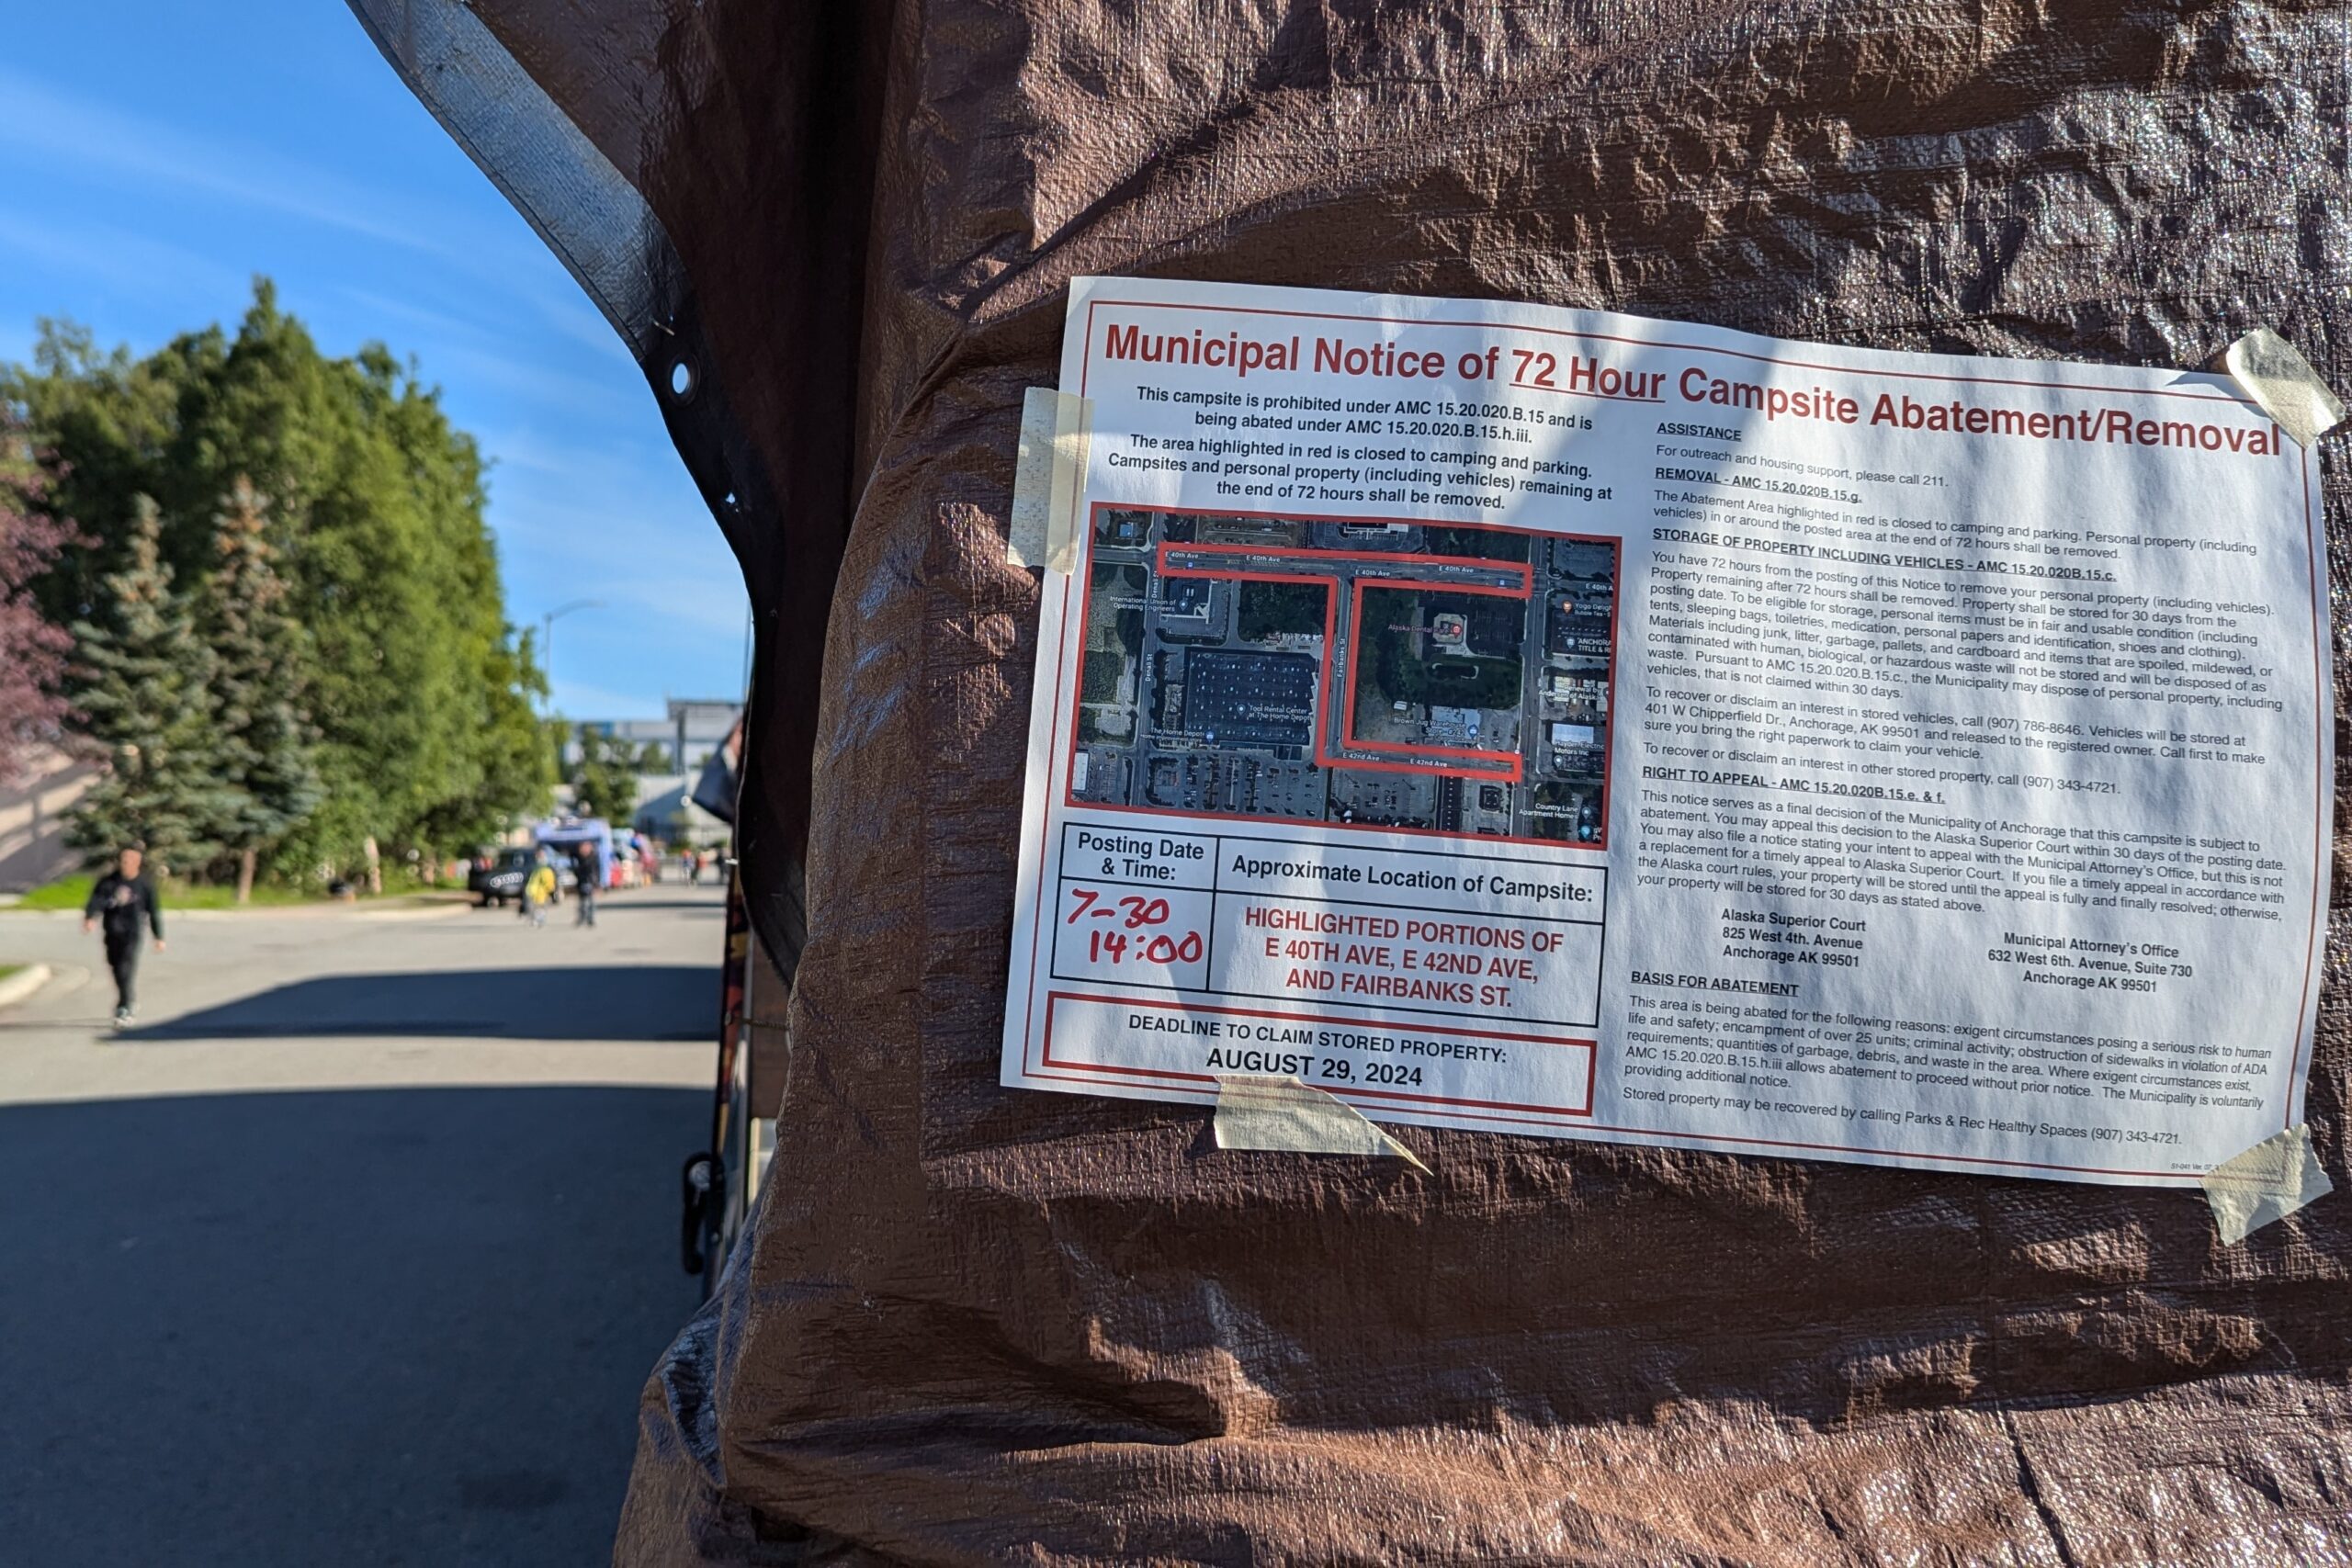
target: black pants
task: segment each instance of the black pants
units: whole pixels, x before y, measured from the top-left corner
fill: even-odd
[[[142,944],[135,938],[119,942],[109,940],[106,945],[107,959],[117,988],[119,1011],[130,1011],[135,1006],[136,974]]]

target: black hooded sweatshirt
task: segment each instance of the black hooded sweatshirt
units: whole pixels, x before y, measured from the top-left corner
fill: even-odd
[[[139,939],[141,924],[144,921],[157,941],[163,940],[160,908],[153,886],[143,874],[136,878],[125,877],[117,870],[98,879],[85,908],[85,917],[99,920],[108,947],[135,943]]]

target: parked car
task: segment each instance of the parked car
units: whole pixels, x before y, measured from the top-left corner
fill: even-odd
[[[482,907],[503,906],[511,899],[519,899],[535,858],[534,851],[511,847],[477,855],[472,862],[468,879],[468,889]]]
[[[525,884],[539,852],[533,848],[506,848],[477,855],[472,861],[467,886],[481,907],[503,907],[509,900],[520,900]],[[559,854],[552,856],[557,871],[560,889],[572,889],[577,880],[570,857]]]

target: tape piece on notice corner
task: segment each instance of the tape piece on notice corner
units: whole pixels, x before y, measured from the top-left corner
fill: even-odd
[[[2258,326],[2231,344],[2222,356],[2229,376],[2301,446],[2305,447],[2346,420],[2346,409],[2300,352],[2272,329]]]
[[[1214,1129],[1219,1148],[1397,1156],[1427,1173],[1429,1168],[1410,1151],[1341,1100],[1295,1077],[1220,1076]]]
[[[2211,1171],[2201,1182],[2223,1244],[2231,1245],[2334,1190],[2313,1150],[2307,1124],[2298,1124],[2256,1145]]]
[[[1092,400],[1048,388],[1025,389],[1008,537],[1008,558],[1014,567],[1069,572],[1074,563],[1079,502],[1092,412]]]

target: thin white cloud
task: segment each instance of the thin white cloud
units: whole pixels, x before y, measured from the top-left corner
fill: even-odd
[[[250,279],[232,269],[187,249],[106,224],[51,214],[33,215],[0,208],[0,245],[57,272],[90,277],[153,300],[160,291],[205,303],[205,309],[218,309],[220,300],[242,300],[250,286]]]
[[[481,447],[496,462],[490,479],[492,511],[503,535],[519,550],[558,550],[609,558],[651,559],[695,570],[733,570],[723,536],[673,450],[653,442],[623,440],[597,446],[575,439],[552,440],[531,427],[482,430]]]
[[[600,383],[635,390],[641,385],[641,373],[608,322],[575,299],[565,299],[535,289],[527,295],[538,321],[571,344],[584,348],[606,366],[600,366]],[[362,288],[344,286],[336,292],[369,314],[406,322],[451,339],[459,339],[510,353],[517,353],[512,315],[495,322],[460,315]],[[566,294],[576,293],[567,282]]]
[[[741,639],[746,623],[747,601],[741,581],[729,559],[721,574],[706,577],[676,576],[657,579],[631,578],[625,591],[628,602],[675,628],[692,628],[707,637]]]
[[[594,557],[583,557],[570,571],[507,574],[517,604],[543,604],[565,594],[591,597],[602,606],[599,615],[575,616],[571,632],[577,646],[594,646],[611,654],[617,665],[643,658],[651,647],[699,658],[724,657],[741,646],[747,624],[746,601],[731,562],[725,562],[704,581],[664,586],[649,594],[632,576],[604,570]]]
[[[258,148],[220,141],[89,101],[0,65],[0,152],[36,155],[47,165],[68,164],[106,171],[178,194],[198,192],[427,254],[493,276],[527,252],[507,237],[481,231],[449,237],[450,216],[440,212],[429,223],[388,196]]]
[[[573,479],[609,501],[616,489],[640,490],[649,486],[646,444],[632,441],[616,445],[585,446],[574,443],[550,441],[530,427],[518,427],[482,431],[479,436],[486,451],[495,453],[503,466]],[[701,509],[695,490],[665,441],[654,452],[656,459],[675,466],[675,495],[695,500],[696,511]]]
[[[416,352],[423,380],[429,385],[464,379],[477,386],[494,387],[526,400],[548,414],[623,422],[639,414],[639,403],[651,404],[651,392],[642,387],[612,386],[604,378],[580,375],[546,367],[526,352],[509,348],[482,348],[446,342],[422,347]]]
[[[661,539],[668,548],[686,550],[694,558],[725,558],[727,552],[723,536],[691,488],[679,492],[639,489],[635,494],[597,487],[592,480],[576,485],[548,481],[543,475],[526,480],[493,446],[484,448],[497,461],[491,477],[492,505],[522,532],[574,548],[608,548],[636,554]]]
[[[561,335],[628,368],[633,376],[642,374],[617,331],[578,294],[576,284],[560,295],[534,290],[529,294],[530,302],[543,319]]]
[[[479,323],[367,289],[343,285],[334,291],[372,316],[386,317],[448,336],[481,338],[491,336],[487,329]]]
[[[427,338],[401,340],[399,348],[414,358],[421,378],[429,385],[493,388],[518,399],[548,416],[628,423],[641,419],[652,398],[625,357],[617,367],[599,366],[584,373],[548,364],[548,355],[494,329],[451,313],[364,288],[343,285],[334,290],[372,325],[389,320],[424,330]]]

